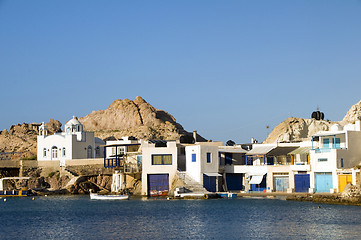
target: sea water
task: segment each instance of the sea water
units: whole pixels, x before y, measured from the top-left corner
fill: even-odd
[[[135,199],[127,200],[90,200],[88,196],[50,196],[48,197],[38,197],[14,198],[0,199],[0,239],[361,239],[361,207],[356,206],[317,204],[310,202],[299,202],[265,198],[255,199],[250,198],[198,200]]]

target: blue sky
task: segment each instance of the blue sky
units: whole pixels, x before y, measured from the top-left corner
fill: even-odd
[[[170,112],[187,131],[196,130],[207,139],[225,141],[231,139],[239,143],[249,142],[252,136],[262,142],[270,130],[265,129],[268,124],[272,129],[289,116],[308,118],[318,105],[325,114],[325,118],[335,121],[341,120],[351,106],[361,100],[361,1],[352,0],[344,1],[285,1],[262,0],[236,1],[189,0],[177,1],[94,1],[0,0],[0,81],[1,85],[0,104],[1,110],[0,129],[8,129],[12,124],[48,121],[51,117],[64,123],[74,115],[84,116],[95,110],[105,109],[116,99],[133,99],[139,95],[155,107]]]

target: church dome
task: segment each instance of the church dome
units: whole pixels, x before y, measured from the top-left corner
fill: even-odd
[[[78,117],[73,116],[73,119],[69,120],[65,125],[65,129],[64,129],[67,134],[72,134],[78,132],[82,132],[83,130],[83,126],[79,121],[77,118]]]
[[[68,125],[81,125],[81,124],[77,118],[76,116],[72,116],[74,117],[65,124]]]

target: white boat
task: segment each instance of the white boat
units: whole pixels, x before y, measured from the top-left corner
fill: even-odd
[[[111,195],[102,195],[95,193],[90,193],[90,199],[97,200],[127,200],[129,199],[129,195],[121,195],[117,194]]]

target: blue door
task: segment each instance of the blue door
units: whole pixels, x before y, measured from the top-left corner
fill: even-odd
[[[250,184],[250,190],[253,191],[265,191],[267,188],[266,174],[267,175],[266,173],[263,177],[262,182],[259,184]]]
[[[168,195],[169,187],[169,175],[167,174],[148,174],[148,196],[164,196]]]
[[[226,177],[227,189],[228,191],[237,190],[242,190],[243,188],[242,179],[243,181],[243,174],[238,174],[232,173],[234,174],[228,173],[227,173]]]
[[[214,176],[208,176],[204,174],[203,175],[203,186],[207,191],[212,192],[216,192],[216,177]]]
[[[330,189],[333,188],[332,177],[332,173],[328,173],[326,172],[324,173],[315,173],[316,192],[330,192]]]
[[[308,192],[310,187],[310,175],[308,174],[295,174],[294,179],[295,177],[295,192]]]

